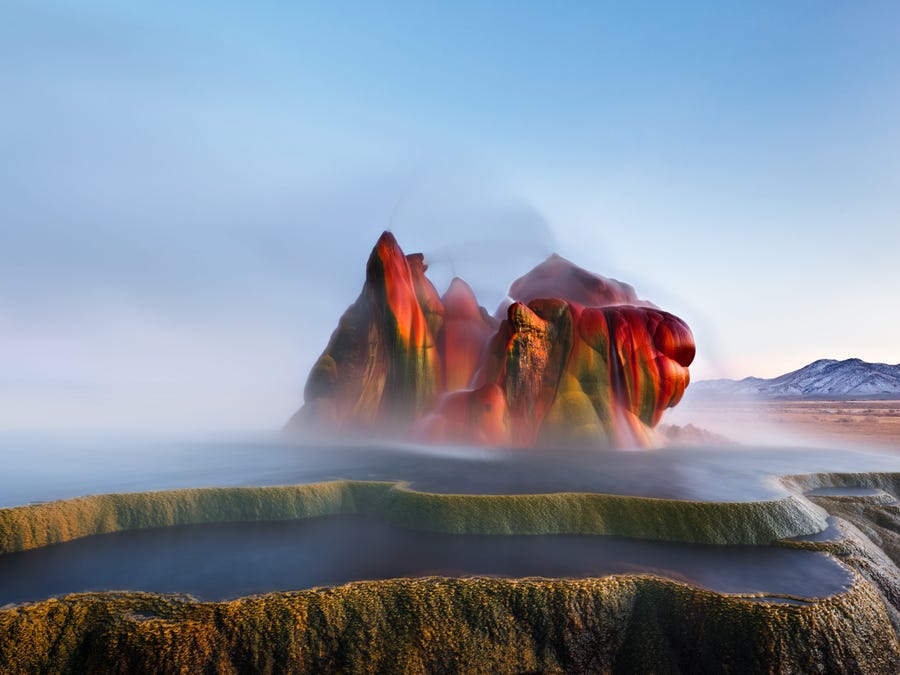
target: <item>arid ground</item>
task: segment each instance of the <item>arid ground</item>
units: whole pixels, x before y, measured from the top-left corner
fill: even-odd
[[[668,421],[678,424],[690,423],[741,442],[767,442],[783,440],[841,445],[845,444],[895,448],[900,452],[900,400],[868,401],[801,400],[781,401],[721,400],[689,401],[674,410]]]
[[[773,402],[762,404],[766,413],[773,424],[799,428],[805,432],[825,437],[854,439],[881,444],[893,445],[900,449],[900,401],[797,401]]]

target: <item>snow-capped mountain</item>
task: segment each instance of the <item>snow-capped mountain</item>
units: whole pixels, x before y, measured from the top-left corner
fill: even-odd
[[[900,399],[900,364],[894,365],[867,362],[854,358],[841,361],[826,359],[816,361],[798,370],[770,379],[751,377],[740,380],[719,379],[695,382],[690,387],[692,395],[701,396],[757,397],[771,399],[814,399],[818,398],[837,399]]]

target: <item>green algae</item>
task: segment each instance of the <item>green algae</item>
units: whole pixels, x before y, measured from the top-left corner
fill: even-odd
[[[448,533],[511,534],[552,534],[556,533],[612,535],[695,543],[731,543],[764,544],[789,536],[820,531],[827,524],[821,513],[804,500],[791,496],[770,501],[733,503],[688,501],[586,493],[561,493],[530,495],[449,495],[419,492],[396,487],[385,493],[385,498],[378,506],[378,512],[394,524]]]
[[[0,554],[30,549],[92,535],[135,529],[175,525],[266,520],[282,520],[354,512],[351,495],[346,485],[339,482],[285,487],[245,488],[212,488],[98,495],[12,508],[0,509]]]
[[[792,602],[787,597],[725,595],[653,576],[628,575],[589,579],[415,579],[375,581],[206,604],[184,596],[131,593],[82,594],[0,609],[0,673],[103,673],[510,672],[835,672],[900,673],[900,574],[889,558],[851,523],[838,520],[843,539],[831,542],[776,542],[829,553],[852,567],[855,582],[848,591],[831,597]],[[344,513],[374,516],[399,525],[445,532],[498,534],[591,533],[716,543],[764,543],[824,529],[823,511],[797,495],[755,503],[709,503],[576,493],[537,495],[443,495],[418,492],[396,483],[338,481],[301,486],[198,489],[96,496],[0,510],[0,552],[16,551],[103,532],[168,525],[231,521],[280,520]],[[895,492],[899,474],[822,476],[794,486],[860,485]],[[837,505],[864,526],[870,511],[857,511],[841,500]],[[900,522],[894,518],[882,527],[896,533]],[[832,513],[835,500],[818,499]]]
[[[783,538],[818,532],[827,526],[822,512],[805,500],[793,495],[769,501],[733,503],[703,502],[585,493],[562,493],[527,495],[461,495],[418,492],[395,482],[337,481],[304,485],[272,487],[206,488],[98,495],[0,510],[0,553],[20,551],[87,536],[133,529],[202,523],[283,520],[338,514],[362,514],[411,528],[458,534],[584,534],[615,535],[695,543],[764,544]]]
[[[218,603],[202,603],[183,597],[136,593],[75,595],[0,611],[0,671],[7,673],[50,672],[156,673],[449,672],[800,672],[825,671],[891,673],[900,668],[900,647],[879,599],[863,580],[842,596],[804,605],[752,602],[645,575],[580,580],[435,578],[355,583],[333,588],[274,594]]]

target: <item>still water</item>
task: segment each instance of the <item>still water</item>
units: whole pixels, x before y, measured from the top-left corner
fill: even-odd
[[[686,544],[589,535],[500,536],[439,534],[414,531],[355,516],[331,516],[299,521],[239,523],[169,527],[99,535],[28,551],[0,556],[0,605],[44,599],[50,596],[83,591],[130,590],[191,594],[203,600],[220,600],[260,593],[308,588],[360,580],[428,576],[592,577],[626,573],[652,573],[722,592],[789,594],[806,598],[830,596],[850,586],[851,574],[833,559],[821,553],[771,546],[725,546]]]

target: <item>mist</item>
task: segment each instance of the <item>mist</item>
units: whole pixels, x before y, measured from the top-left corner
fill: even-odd
[[[301,402],[302,384],[342,313],[363,287],[366,256],[383,228],[390,228],[403,238],[408,250],[425,252],[430,276],[443,291],[455,275],[465,277],[491,311],[506,293],[505,281],[525,271],[555,250],[552,230],[534,206],[482,177],[463,177],[461,171],[427,172],[411,169],[406,172],[378,170],[339,180],[298,182],[290,191],[261,191],[225,202],[194,200],[160,206],[142,201],[68,210],[45,222],[27,218],[25,204],[20,209],[22,227],[3,229],[0,266],[2,333],[0,342],[0,429],[262,430],[279,428]]]
[[[809,6],[767,2],[697,7],[598,3],[336,3],[12,0],[0,21],[0,653],[2,672],[190,670],[576,672],[760,669],[897,672],[900,404],[796,407],[702,395],[697,379],[777,375],[822,357],[897,363],[900,179],[900,5]],[[878,371],[841,390],[868,392],[897,380]]]
[[[591,271],[629,281],[640,295],[677,313],[693,327],[699,348],[694,376],[771,376],[823,356],[897,362],[895,313],[884,311],[897,284],[897,200],[896,67],[891,69],[894,9],[836,10],[812,25],[803,9],[786,10],[784,27],[769,20],[766,7],[719,10],[706,16],[586,8],[578,21],[538,7],[520,10],[510,32],[495,12],[405,11],[388,21],[376,7],[347,12],[261,3],[258,7],[36,2],[13,4],[0,30],[0,76],[5,94],[0,123],[0,429],[252,429],[277,427],[299,406],[303,381],[341,313],[359,291],[367,252],[382,229],[392,229],[409,252],[425,252],[440,291],[453,275],[464,277],[490,312],[512,280],[554,250]],[[859,309],[851,322],[832,310],[837,303]],[[546,49],[534,49],[537,34],[548,40]],[[671,20],[683,30],[661,31]]]

